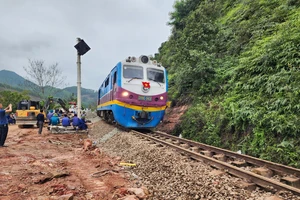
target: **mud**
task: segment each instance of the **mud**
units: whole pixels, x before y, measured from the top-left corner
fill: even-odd
[[[45,127],[41,136],[36,128],[25,128],[21,129],[14,125],[10,125],[8,136],[6,143],[7,147],[0,148],[0,200],[17,199],[85,199],[116,199],[120,196],[116,196],[120,188],[130,187],[130,182],[126,173],[118,164],[119,160],[109,156],[102,152],[101,149],[91,146],[84,150],[83,142],[88,139],[88,134],[51,134]],[[98,126],[101,121],[95,123],[94,126]]]

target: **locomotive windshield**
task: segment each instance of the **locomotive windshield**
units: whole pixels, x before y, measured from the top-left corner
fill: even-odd
[[[132,66],[124,65],[123,68],[123,77],[126,78],[130,78],[143,79],[143,67],[139,66]]]
[[[165,82],[164,77],[164,71],[162,70],[152,68],[148,68],[147,71],[147,76],[148,80],[151,80],[157,82],[163,83]]]

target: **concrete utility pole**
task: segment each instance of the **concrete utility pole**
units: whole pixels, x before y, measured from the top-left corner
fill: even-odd
[[[77,113],[79,119],[81,116],[81,56],[78,52],[77,57]],[[79,38],[77,38],[77,43],[78,43],[82,40]]]
[[[86,52],[90,50],[90,48],[81,38],[77,38],[77,44],[74,46],[77,50],[77,114],[80,119],[81,115],[81,81],[81,56],[85,54]]]

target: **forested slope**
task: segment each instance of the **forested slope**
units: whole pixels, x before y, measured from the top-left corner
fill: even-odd
[[[5,91],[24,92],[27,90],[29,95],[32,100],[40,100],[41,97],[39,95],[36,91],[36,87],[40,87],[31,82],[32,86],[33,87],[28,87],[28,82],[27,84],[26,79],[16,73],[12,71],[6,70],[0,70],[0,92]],[[63,89],[55,88],[54,89],[48,86],[49,87],[45,87],[45,92],[46,96],[52,96],[61,98],[67,101],[73,99],[71,100],[75,100],[77,95],[77,86],[67,87]],[[81,88],[82,102],[82,106],[86,108],[87,107],[94,108],[96,107],[97,97],[97,92],[93,90],[84,88]],[[1,99],[1,94],[0,97]]]
[[[210,144],[235,150],[241,149],[244,153],[270,160],[300,167],[300,103],[299,99],[300,93],[300,0],[224,0],[220,1],[208,0],[182,0],[175,2],[169,23],[172,27],[172,33],[168,41],[162,44],[156,57],[168,70],[170,79],[169,90],[171,99],[179,104],[191,104],[190,108],[185,114],[182,122],[174,132],[175,135],[182,131],[184,137],[189,138]]]

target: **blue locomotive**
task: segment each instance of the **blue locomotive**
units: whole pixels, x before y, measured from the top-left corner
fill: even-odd
[[[152,60],[147,56],[142,55],[138,58],[134,57],[130,57],[118,63],[111,71],[99,88],[98,92],[97,115],[105,120],[109,122],[115,122],[122,126],[127,128],[148,129],[156,127],[163,118],[167,107],[167,100],[168,82],[166,69],[154,60]]]

